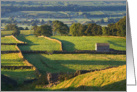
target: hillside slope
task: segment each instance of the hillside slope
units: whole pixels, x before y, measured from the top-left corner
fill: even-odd
[[[91,90],[96,91],[94,90],[99,91],[125,91],[126,89],[126,65],[122,65],[124,66],[120,66],[116,68],[112,68],[100,71],[93,72],[80,75],[69,80],[63,82],[53,87],[48,89],[46,87],[45,89],[43,88],[36,87],[36,90],[80,90],[93,91]]]

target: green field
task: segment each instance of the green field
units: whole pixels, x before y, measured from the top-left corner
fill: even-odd
[[[19,69],[15,70],[9,69],[1,69],[1,74],[2,74],[16,80],[20,85],[21,82],[22,84],[24,80],[28,79],[32,79],[36,77],[35,71],[32,69]],[[1,54],[1,65],[4,66],[26,66],[26,64],[22,61],[24,60],[20,58],[18,53],[11,53],[13,54],[9,53],[11,54]]]
[[[125,65],[126,63],[126,55],[114,55],[98,54],[92,54],[94,55],[88,54],[55,54],[51,55],[43,54],[24,54],[24,57],[32,64],[42,73],[49,72],[75,72],[77,70],[83,70],[98,69],[102,69],[110,66],[114,66]]]
[[[52,41],[49,40],[43,37],[37,37],[33,35],[25,35],[27,36],[23,35],[21,35],[17,37],[20,41],[27,42],[28,44],[29,45],[19,46],[19,48],[23,51],[35,50],[39,50],[44,51],[42,50],[46,51],[59,50],[60,50],[60,44],[56,42]]]
[[[1,45],[1,51],[17,51],[16,46],[14,45]]]
[[[12,37],[1,37],[1,43],[20,43],[17,41]]]
[[[24,62],[23,64],[23,59],[20,58],[18,53],[13,53],[11,54],[1,54],[1,65],[4,66],[24,66],[25,64]]]
[[[14,32],[12,31],[1,31],[1,36],[8,36],[12,34]]]
[[[114,90],[125,90],[126,88],[126,59],[126,55],[122,55],[96,54],[54,54],[50,55],[46,54],[23,54],[25,59],[26,59],[38,69],[40,73],[45,74],[47,73],[45,72],[58,73],[62,73],[60,72],[67,73],[65,72],[73,73],[77,71],[78,70],[86,70],[103,69],[107,67],[116,66],[121,66],[117,68],[112,68],[107,70],[99,71],[83,74],[68,80],[64,81],[57,85],[50,88],[44,88],[40,85],[36,85],[32,88],[33,84],[25,85],[26,86],[25,88],[21,87],[21,90],[42,90],[42,91],[47,90],[85,90],[89,91],[90,90],[102,91],[109,90],[107,91]],[[108,43],[110,44],[110,48],[117,50],[126,50],[126,39],[121,37],[117,37],[93,36],[73,37],[75,36],[53,36],[50,38],[53,38],[61,41],[63,45],[63,50],[69,51],[82,50],[94,50],[95,48],[95,43]],[[17,37],[18,40],[29,43],[28,44],[28,45],[19,46],[19,48],[23,51],[35,50],[46,51],[60,50],[60,44],[56,42],[47,39],[43,37],[37,37],[33,35],[33,30],[21,30],[21,34]],[[1,73],[11,78],[17,80],[18,84],[22,84],[24,80],[32,79],[37,78],[35,70],[29,69],[19,69],[15,70],[1,69]],[[10,54],[1,54],[1,65],[6,66],[25,66],[24,62],[23,64],[23,59],[20,58],[18,53],[14,53]],[[4,51],[17,50],[14,45],[2,45],[0,50]],[[1,40],[4,43],[17,43],[14,38],[8,37],[2,37]],[[117,87],[117,89],[114,88]]]
[[[33,34],[35,32],[32,30],[20,30],[20,34],[28,35],[29,34]],[[1,31],[1,35],[3,36],[7,36],[12,35],[13,30],[12,32],[12,30],[8,31]]]
[[[32,34],[35,32],[32,30],[21,30],[20,33],[21,34],[27,35]]]
[[[117,50],[126,50],[126,39],[124,38],[117,37],[113,37],[97,36],[84,36],[80,37],[82,36],[77,37],[71,36],[54,36],[50,37],[53,38],[57,39],[61,41],[63,45],[63,50],[69,51],[80,50],[95,50],[95,44],[98,43],[108,43],[110,44],[110,48]]]

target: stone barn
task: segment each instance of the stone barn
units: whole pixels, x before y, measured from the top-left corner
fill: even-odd
[[[95,46],[95,50],[98,52],[109,52],[109,44],[107,43],[96,43]]]

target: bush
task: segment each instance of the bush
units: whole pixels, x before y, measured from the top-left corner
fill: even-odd
[[[17,36],[20,34],[20,30],[17,28],[15,28],[12,34],[12,35]]]

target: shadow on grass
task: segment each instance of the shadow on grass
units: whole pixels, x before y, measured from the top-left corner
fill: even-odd
[[[37,45],[39,44],[35,44],[31,41],[25,38],[25,36],[29,36],[33,34],[27,35],[19,34],[21,35],[17,36],[17,39],[24,42],[27,42],[27,45],[24,46],[22,45],[17,46],[21,49],[21,51],[27,50],[31,50],[30,46],[31,47],[33,45]],[[25,46],[25,50],[24,48]]]
[[[53,37],[50,38],[56,39],[62,42],[63,51],[70,51],[71,52],[76,50],[75,46],[76,45],[70,42],[65,40],[61,40],[57,38]]]
[[[109,60],[105,61],[107,60],[52,60],[47,58],[41,54],[24,54],[24,57],[32,64],[42,73],[51,72],[51,73],[68,72],[75,72],[77,68],[78,69],[85,70],[100,69],[108,67],[113,66],[125,65],[126,63],[125,61]],[[92,65],[94,66],[89,66],[91,65]],[[84,66],[85,68],[85,69],[83,68]],[[87,68],[88,65],[89,67]],[[72,67],[74,68],[69,68]],[[79,67],[81,68],[78,68]]]
[[[108,43],[113,44],[113,45],[118,47],[122,47],[126,48],[126,46],[123,46],[112,41],[108,41]]]

